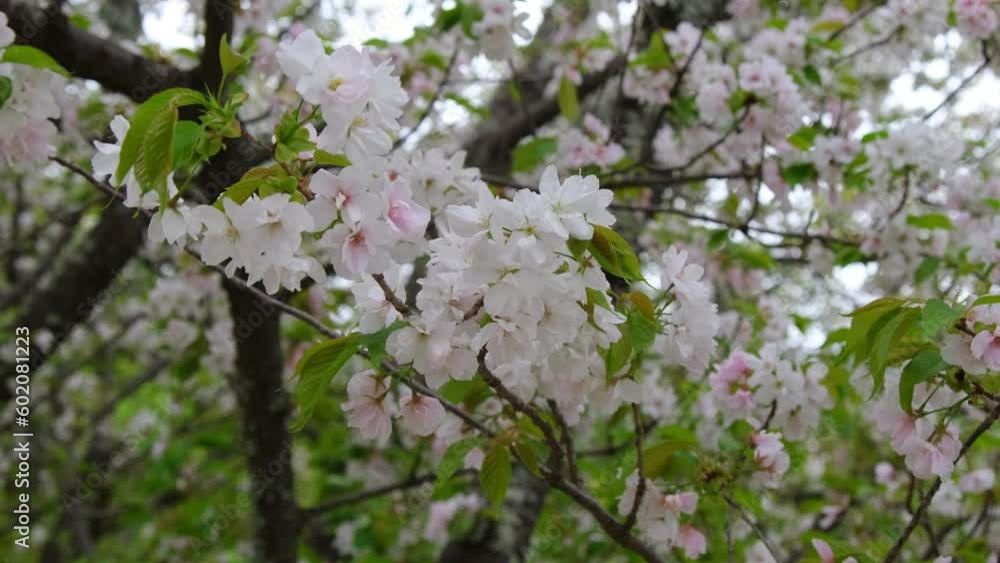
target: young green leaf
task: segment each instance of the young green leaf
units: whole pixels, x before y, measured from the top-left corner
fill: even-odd
[[[437,468],[435,484],[435,490],[439,489],[445,485],[457,471],[461,469],[463,465],[464,459],[469,452],[483,443],[483,439],[475,435],[474,437],[466,438],[452,444],[445,452]]]
[[[489,449],[485,455],[479,477],[484,496],[490,502],[494,509],[498,510],[506,494],[511,479],[512,471],[511,463],[512,457],[507,444],[496,443]]]
[[[358,350],[361,342],[361,334],[353,334],[319,343],[306,352],[297,364],[295,372],[298,381],[295,392],[296,399],[300,412],[299,416],[291,426],[291,432],[297,432],[302,429],[311,417],[317,403],[339,371]]]
[[[974,307],[982,305],[990,305],[1000,303],[1000,295],[986,295],[978,298],[972,303],[971,307]]]
[[[144,141],[151,122],[167,107],[177,108],[194,105],[206,106],[207,100],[203,94],[193,90],[182,88],[174,88],[156,94],[145,101],[137,108],[130,122],[130,127],[122,144],[119,157],[119,163],[114,176],[116,185],[123,182],[129,171],[140,157]]]
[[[23,45],[10,45],[2,50],[2,56],[0,56],[0,62],[4,62],[24,65],[46,70],[49,70],[66,77],[70,76],[69,72],[48,54],[34,47]]]
[[[927,214],[923,215],[909,215],[906,220],[907,224],[924,229],[932,230],[936,229],[949,230],[953,230],[954,227],[949,217],[942,214]]]
[[[644,473],[647,477],[654,478],[661,476],[668,462],[675,452],[694,448],[697,445],[689,440],[681,439],[670,439],[649,446],[644,449],[643,469]]]
[[[174,131],[173,158],[175,166],[179,168],[189,166],[196,163],[194,160],[196,147],[197,147],[204,129],[201,125],[193,121],[185,121],[177,121]]]
[[[558,104],[562,115],[569,121],[574,122],[580,117],[580,111],[576,86],[565,74],[560,81],[558,95]]]
[[[917,354],[903,369],[899,385],[899,395],[900,405],[906,413],[912,414],[912,406],[914,389],[915,385],[928,380],[948,367],[937,349],[928,349]]]
[[[527,172],[535,169],[545,161],[546,157],[553,153],[557,150],[558,146],[556,139],[548,137],[539,137],[521,144],[514,148],[512,156],[512,172],[516,173],[521,172]]]
[[[343,154],[333,154],[321,149],[319,149],[314,152],[313,158],[317,164],[329,166],[344,167],[350,166],[351,164],[350,160]]]
[[[223,34],[220,41],[219,48],[219,57],[224,77],[230,75],[242,65],[247,62],[247,58],[233,50],[229,44],[227,34]]]
[[[876,322],[869,333],[869,338],[874,338],[874,345],[869,354],[869,367],[875,382],[872,392],[872,397],[879,392],[883,386],[885,371],[889,364],[889,357],[890,353],[920,314],[920,310],[916,308],[904,308],[894,310]]]
[[[954,307],[950,306],[940,299],[931,299],[925,305],[921,311],[917,325],[923,337],[930,340],[934,340],[941,331],[955,324],[961,317],[964,313],[964,307],[958,306]]]
[[[635,252],[627,241],[612,229],[599,225],[595,225],[593,237],[590,246],[591,251],[597,261],[606,272],[629,281],[637,281],[643,279],[638,258]]]
[[[169,106],[164,109],[151,120],[143,142],[141,159],[136,168],[136,177],[145,188],[155,190],[160,193],[161,209],[165,208],[164,204],[169,198],[167,191],[167,179],[173,167],[174,132],[178,117],[178,110],[174,107]]]

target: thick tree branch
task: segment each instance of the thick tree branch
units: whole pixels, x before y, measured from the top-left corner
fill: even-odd
[[[234,0],[204,0],[203,17],[205,26],[204,41],[200,61],[197,70],[199,85],[209,91],[213,92],[217,90],[221,81],[222,73],[219,51],[220,43],[225,35],[232,42],[234,22],[234,12],[238,7],[238,2]]]
[[[162,90],[174,87],[196,87],[193,73],[188,70],[179,69],[170,64],[152,60],[128,50],[114,42],[101,38],[74,25],[56,8],[45,9],[16,0],[0,0],[0,10],[8,16],[8,24],[16,33],[18,42],[33,46],[46,52],[75,76],[96,81],[107,90],[123,94],[137,101],[141,101]]]
[[[560,113],[557,97],[551,96],[527,107],[524,112],[486,127],[465,145],[468,155],[467,162],[471,165],[478,166],[487,172],[498,174],[506,173],[510,166],[510,153],[520,140],[526,137],[540,125],[552,120]],[[582,99],[599,89],[611,78],[623,70],[625,66],[625,58],[620,56],[611,61],[605,69],[585,77],[578,88],[578,96]]]

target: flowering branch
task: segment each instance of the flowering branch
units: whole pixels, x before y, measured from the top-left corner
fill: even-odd
[[[922,499],[920,504],[902,533],[885,557],[882,563],[891,563],[897,559],[910,536],[927,510],[942,484],[942,478],[938,476]],[[959,461],[981,435],[990,429],[1000,416],[1000,403],[998,403],[965,441],[955,461]]]
[[[542,431],[550,450],[549,462],[555,476],[561,475],[563,468],[563,453],[552,427],[541,416],[534,407],[526,403],[514,394],[490,371],[485,362],[486,350],[482,349],[478,356],[479,371],[484,380],[497,394],[501,398],[509,404],[518,412],[526,416]]]

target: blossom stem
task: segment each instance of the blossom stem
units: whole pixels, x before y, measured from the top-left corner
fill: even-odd
[[[372,274],[373,278],[382,290],[387,301],[404,317],[410,316],[412,312],[410,308],[401,300],[397,297],[386,281],[384,275],[380,273]]]

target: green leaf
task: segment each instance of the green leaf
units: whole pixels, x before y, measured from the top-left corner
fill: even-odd
[[[297,179],[284,173],[283,175],[276,175],[265,178],[259,187],[258,191],[261,198],[267,197],[271,195],[283,193],[291,195],[297,193]]]
[[[512,457],[506,444],[496,443],[486,453],[479,475],[480,484],[485,497],[497,511],[506,494],[511,479],[512,471],[511,465]]]
[[[643,472],[646,477],[655,479],[663,476],[662,474],[672,456],[679,451],[693,449],[696,445],[689,440],[681,439],[670,439],[648,447],[644,449]]]
[[[198,145],[203,129],[201,125],[194,121],[177,121],[174,131],[173,158],[176,167],[184,167],[195,164],[193,161],[195,154],[195,150]]]
[[[246,173],[241,180],[233,184],[227,188],[222,197],[231,199],[237,203],[241,204],[251,197],[267,178],[274,174],[279,174],[268,167],[258,167]],[[214,204],[221,209],[222,205],[221,198]],[[284,174],[283,170],[279,173]]]
[[[931,277],[939,268],[942,261],[939,257],[933,256],[926,256],[918,267],[915,273],[915,281],[918,283],[922,283]]]
[[[193,90],[182,88],[176,88],[163,91],[153,96],[141,104],[136,110],[130,122],[130,126],[121,147],[119,164],[115,174],[115,185],[120,185],[140,156],[145,138],[151,122],[167,107],[177,108],[193,105],[207,105],[207,100],[203,94]]]
[[[435,68],[447,73],[449,69],[448,58],[441,54],[435,51],[428,50],[423,53],[418,60],[421,64]]]
[[[887,310],[900,307],[905,301],[902,299],[894,297],[883,297],[875,300],[859,308],[846,316],[855,317],[864,313],[881,310]]]
[[[512,172],[517,173],[531,171],[535,169],[545,161],[546,157],[555,152],[558,146],[556,139],[548,137],[537,137],[525,143],[520,144],[513,150],[512,159]]]
[[[782,178],[791,186],[799,185],[809,180],[816,178],[817,174],[814,164],[811,162],[803,162],[789,165],[781,169]]]
[[[629,65],[633,67],[638,66],[644,66],[652,70],[665,70],[671,68],[672,64],[672,58],[667,50],[662,34],[657,33],[651,37],[647,48],[630,61]]]
[[[638,258],[635,252],[626,240],[610,228],[595,224],[593,236],[591,240],[590,249],[595,258],[605,271],[620,278],[630,281],[637,281],[643,279]]]
[[[906,302],[898,298],[881,298],[870,303],[849,314],[852,319],[851,327],[843,339],[844,343],[842,354],[843,358],[853,358],[855,363],[868,358],[873,345],[873,339],[869,337],[870,333],[880,319],[897,311]]]
[[[360,347],[361,335],[353,334],[339,338],[325,341],[310,348],[299,361],[295,371],[298,381],[295,392],[296,400],[300,410],[299,416],[291,426],[291,432],[297,432],[302,429],[311,417],[317,403],[327,390],[335,376]]]
[[[786,139],[790,144],[803,151],[807,151],[812,147],[818,132],[814,127],[802,127]]]
[[[251,178],[238,181],[227,188],[222,197],[231,199],[235,202],[241,204],[247,200],[260,186],[264,182],[264,178]]]
[[[580,116],[580,111],[576,86],[565,74],[560,81],[558,93],[558,104],[561,114],[571,122],[575,122]]]
[[[810,30],[815,33],[830,32],[835,32],[841,29],[844,25],[843,21],[835,20],[828,20],[824,21],[821,21],[815,24]]]
[[[314,159],[318,164],[323,165],[342,167],[346,167],[351,165],[350,160],[343,154],[333,154],[321,149],[317,149],[314,153]]]
[[[513,445],[518,456],[528,470],[534,475],[541,478],[537,456],[534,449],[529,445],[523,442],[518,442]]]
[[[688,127],[698,122],[699,115],[696,98],[695,96],[679,96],[672,100],[669,107],[672,120],[680,127]]]
[[[869,333],[870,337],[874,337],[874,345],[869,354],[869,364],[875,383],[872,393],[873,397],[883,386],[885,370],[888,366],[889,355],[892,350],[912,325],[920,313],[920,309],[912,308],[904,308],[895,310],[877,321]]]
[[[311,141],[309,131],[298,120],[298,112],[285,112],[275,130],[275,146],[274,150],[275,158],[278,162],[287,163],[298,159],[300,153],[316,149],[315,143]]]
[[[48,54],[34,47],[23,45],[10,45],[2,50],[2,56],[0,56],[0,62],[5,62],[30,66],[41,69],[49,70],[66,77],[70,76],[69,72]]]
[[[473,436],[454,443],[446,450],[437,468],[435,484],[435,490],[439,489],[445,485],[457,471],[463,467],[464,459],[469,452],[479,446],[483,443],[483,439],[477,436]]]
[[[978,298],[974,301],[970,307],[974,307],[982,305],[990,305],[1000,303],[1000,295],[986,295]]]
[[[13,86],[11,79],[5,76],[0,76],[0,109],[2,109],[5,104],[9,99],[12,96]]]
[[[940,299],[930,299],[921,310],[917,325],[922,337],[929,340],[935,340],[937,336],[942,330],[952,326],[961,318],[965,311],[964,307],[958,306],[954,307],[950,306]]]
[[[648,317],[645,313],[633,308],[628,312],[627,321],[633,349],[638,353],[642,352],[648,349],[653,343],[660,330],[660,324],[655,320]]]
[[[900,404],[906,413],[912,414],[913,393],[915,385],[928,380],[948,367],[937,349],[928,349],[917,354],[903,369],[899,385],[899,394]]]
[[[878,130],[869,133],[863,136],[861,140],[861,144],[867,144],[875,141],[881,139],[887,139],[889,135],[888,131],[884,130]]]
[[[360,344],[368,351],[369,361],[377,371],[386,355],[385,345],[388,338],[392,333],[407,325],[406,321],[398,320],[388,326],[374,333],[362,335]]]
[[[617,341],[612,343],[604,353],[604,357],[606,370],[606,378],[610,379],[619,376],[623,368],[627,365],[632,354],[632,339],[629,332],[629,327],[628,322],[618,325],[621,336]]]
[[[483,19],[484,13],[481,7],[477,4],[469,4],[464,6],[461,15],[460,24],[464,33],[470,38],[476,38],[473,29],[475,23]]]
[[[220,41],[219,50],[220,63],[224,76],[228,76],[241,66],[246,63],[248,59],[244,56],[234,51],[229,44],[227,34],[223,34]]]
[[[816,68],[812,65],[806,65],[803,70],[803,75],[806,80],[818,86],[822,86],[822,79],[820,74]]]
[[[932,230],[937,229],[953,230],[954,227],[949,217],[942,214],[926,214],[924,215],[909,215],[906,220],[907,224],[920,228]]]
[[[136,178],[144,188],[157,191],[160,195],[161,205],[169,199],[167,191],[167,178],[173,168],[174,132],[178,117],[178,110],[174,107],[169,106],[163,109],[151,120],[143,142],[141,157],[136,166]]]

